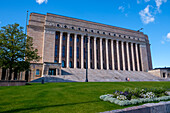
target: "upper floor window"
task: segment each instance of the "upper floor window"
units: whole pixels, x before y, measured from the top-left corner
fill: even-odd
[[[58,25],[57,23],[57,27],[60,27],[59,23]]]
[[[65,46],[63,46],[62,52],[62,56],[65,57]]]
[[[78,30],[81,30],[81,28],[78,28]]]
[[[71,28],[74,29],[74,27]]]
[[[57,57],[57,51],[58,47],[59,46],[55,45],[55,57]]]
[[[116,34],[113,35],[116,36]]]
[[[105,34],[105,32],[102,33]]]
[[[67,39],[66,38],[64,34],[63,36],[63,40]]]
[[[91,32],[94,32],[92,29]]]
[[[70,35],[70,41],[72,41],[72,37]]]
[[[70,47],[70,58],[72,58],[72,47]]]
[[[87,31],[87,29],[84,30]]]
[[[79,38],[77,38],[77,42],[79,42]]]
[[[79,47],[77,47],[77,58],[79,58]]]
[[[98,30],[97,33],[100,33]]]
[[[56,40],[59,38],[58,34],[56,34]]]
[[[65,28],[67,28],[66,24],[64,27]]]

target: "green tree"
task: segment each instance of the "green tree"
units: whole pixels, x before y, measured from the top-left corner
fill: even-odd
[[[9,69],[9,75],[8,79],[11,80],[11,76],[13,72],[17,70],[17,72],[21,72],[26,70],[29,69],[30,63],[30,61],[34,61],[36,62],[40,58],[37,53],[38,51],[38,50],[33,48],[33,42],[32,44],[33,39],[25,34],[24,34],[23,30],[24,28],[19,26],[19,24],[15,24],[17,23],[10,25],[9,25],[2,27],[1,26],[0,33],[0,68],[1,68]]]

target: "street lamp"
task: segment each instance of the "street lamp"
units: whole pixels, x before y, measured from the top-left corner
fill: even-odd
[[[86,34],[85,41],[86,47],[85,51],[86,49],[86,78],[85,82],[88,82],[88,46],[87,48],[88,42],[88,34]]]

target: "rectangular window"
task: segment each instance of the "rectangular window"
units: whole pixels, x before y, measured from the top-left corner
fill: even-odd
[[[55,45],[55,57],[57,57],[57,45]]]
[[[72,47],[70,47],[70,58],[72,58]]]
[[[58,38],[58,34],[56,34],[56,41]]]
[[[77,47],[77,58],[79,58],[79,47]]]
[[[62,56],[65,57],[65,46],[63,46],[62,52]]]
[[[65,35],[63,35],[63,40],[65,40]]]

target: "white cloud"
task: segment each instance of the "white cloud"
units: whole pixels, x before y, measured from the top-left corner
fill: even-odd
[[[151,0],[145,0],[145,2],[149,2]]]
[[[154,22],[155,18],[154,17],[149,10],[149,8],[152,6],[148,5],[147,6],[143,11],[142,9],[139,13],[139,14],[141,17],[143,23],[146,24],[151,23],[149,22]]]
[[[123,6],[119,6],[119,8],[118,9],[122,11],[120,12],[124,12],[125,8]]]
[[[157,8],[157,9],[160,13],[160,7],[164,1],[165,4],[167,1],[168,0],[155,0]]]
[[[161,44],[165,44],[165,41],[161,41]]]
[[[49,1],[47,0],[37,0],[35,1],[39,4],[42,4],[43,2],[47,3]]]
[[[137,4],[140,4],[140,0],[137,0]]]
[[[167,38],[170,39],[170,31],[167,35]]]

